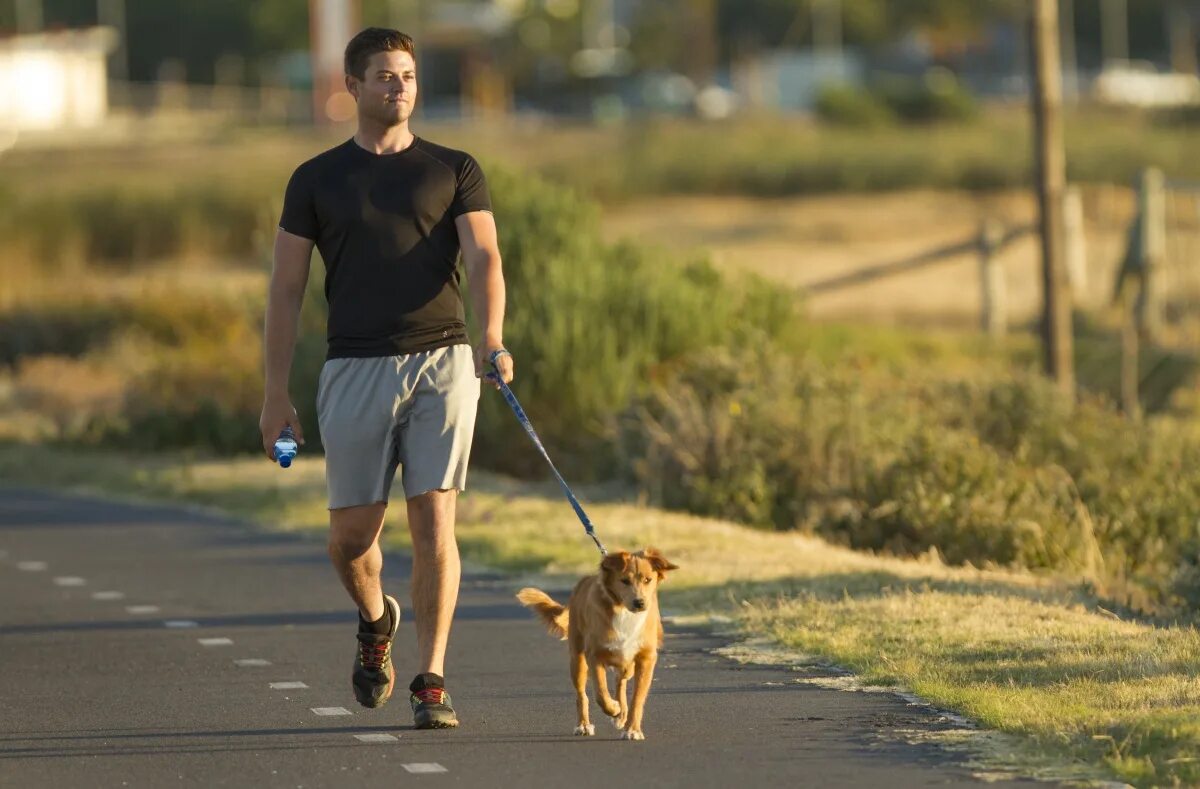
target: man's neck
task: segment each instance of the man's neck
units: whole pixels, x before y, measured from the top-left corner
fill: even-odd
[[[414,136],[409,129],[407,121],[393,127],[380,127],[360,121],[359,125],[354,137],[356,143],[363,148],[377,154],[386,154],[399,152],[413,144]]]

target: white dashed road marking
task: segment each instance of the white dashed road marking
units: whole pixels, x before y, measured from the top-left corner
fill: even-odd
[[[271,665],[270,661],[258,658],[250,658],[246,659],[235,659],[234,664],[240,667],[258,667]]]
[[[104,601],[121,600],[125,597],[124,593],[119,591],[100,591],[93,593],[91,596],[93,600]]]
[[[311,711],[318,716],[344,716],[353,714],[350,711],[342,707],[320,707],[316,708],[311,708]]]
[[[438,763],[407,763],[402,765],[405,770],[410,773],[441,773],[448,772],[446,768]]]
[[[275,682],[269,683],[270,689],[281,690],[304,689],[309,688],[304,682],[298,681],[285,681],[283,682]]]
[[[21,561],[17,563],[17,568],[22,571],[33,572],[38,572],[46,570],[48,566],[47,562],[41,561]]]
[[[201,638],[197,639],[198,643],[203,646],[208,647],[227,646],[233,644],[233,639],[222,637],[215,637],[213,638]]]
[[[189,620],[167,620],[162,623],[165,627],[173,629],[190,628],[194,628],[199,626],[197,622]]]
[[[367,733],[365,734],[354,734],[355,739],[365,743],[386,743],[397,742],[398,738],[392,735],[384,733]]]
[[[127,613],[137,615],[154,614],[160,612],[160,607],[153,605],[133,605],[126,608]]]
[[[86,581],[84,578],[71,576],[66,576],[62,577],[55,577],[52,582],[56,585],[64,587],[77,587],[86,585]]]

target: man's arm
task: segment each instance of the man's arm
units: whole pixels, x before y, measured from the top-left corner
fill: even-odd
[[[264,361],[265,373],[264,402],[260,423],[264,450],[273,460],[273,446],[284,426],[292,426],[299,443],[303,443],[303,433],[295,410],[290,400],[289,385],[290,372],[298,331],[299,317],[309,274],[314,241],[279,229],[275,240],[264,331]]]
[[[481,377],[488,371],[488,360],[492,352],[503,348],[503,325],[505,309],[505,286],[494,218],[490,211],[472,211],[456,217],[455,221],[467,275],[473,311],[483,333],[481,340],[476,349],[476,374]],[[511,355],[502,355],[497,361],[503,380],[507,383],[513,379],[513,361]]]

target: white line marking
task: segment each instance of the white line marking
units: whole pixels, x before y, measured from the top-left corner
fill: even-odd
[[[353,714],[350,711],[342,707],[320,707],[316,708],[311,708],[311,711],[318,716],[344,716]]]
[[[22,571],[33,572],[37,572],[46,570],[48,566],[47,562],[41,561],[21,561],[17,563],[17,568]]]
[[[401,765],[408,773],[441,773],[448,772],[448,769],[438,763],[406,763]]]
[[[392,735],[384,733],[367,733],[365,734],[354,734],[355,739],[365,743],[384,743],[397,742],[398,738]]]
[[[282,682],[275,682],[269,683],[270,689],[281,690],[303,689],[307,689],[308,687],[303,681],[284,681]]]
[[[124,599],[125,595],[123,592],[117,591],[100,591],[94,593],[91,595],[92,599],[100,601],[108,601]]]
[[[233,639],[222,637],[216,637],[214,638],[201,638],[197,639],[198,643],[203,646],[208,647],[227,646],[233,644]]]
[[[153,605],[134,605],[126,607],[127,613],[136,615],[153,614],[158,613],[161,609],[157,606]]]
[[[271,665],[271,662],[267,660],[258,658],[249,658],[247,659],[235,659],[234,663],[240,667],[258,667]]]
[[[67,576],[63,577],[55,577],[52,582],[56,585],[64,587],[76,587],[86,585],[86,581],[84,578],[71,576]]]
[[[162,623],[165,627],[173,629],[190,628],[194,628],[199,626],[197,622],[189,620],[167,620]]]

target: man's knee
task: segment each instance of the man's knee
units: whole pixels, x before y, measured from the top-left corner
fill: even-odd
[[[410,531],[415,553],[443,553],[454,544],[454,508],[457,491],[451,489],[429,491],[408,499]]]
[[[335,559],[340,558],[350,560],[356,559],[367,553],[377,542],[382,526],[386,505],[382,503],[330,510],[329,552]]]

